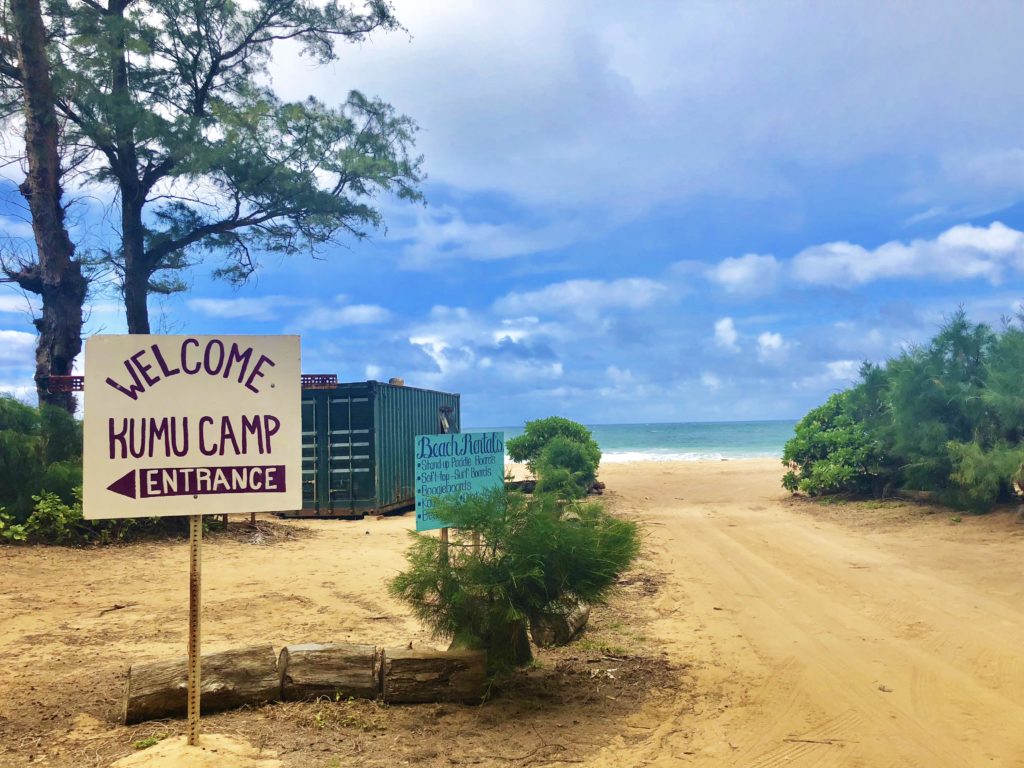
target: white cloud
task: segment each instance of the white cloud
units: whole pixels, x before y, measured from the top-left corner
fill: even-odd
[[[411,360],[408,367],[408,376],[425,386],[451,387],[457,383],[461,387],[468,381],[489,382],[490,391],[509,382],[559,379],[566,373],[563,359],[554,349],[564,340],[579,344],[579,336],[571,329],[557,323],[543,322],[533,315],[514,318],[496,318],[489,312],[473,312],[464,307],[433,306],[426,321],[412,324],[406,331],[406,340],[420,354]]]
[[[427,208],[416,208],[411,217],[407,209],[389,209],[388,216],[392,224],[389,233],[389,239],[404,243],[400,266],[411,269],[424,269],[460,260],[485,261],[505,259],[553,250],[574,242],[587,234],[576,225],[562,223],[532,227],[507,223],[473,222],[467,221],[461,212],[450,206],[438,206]]]
[[[36,334],[13,330],[0,330],[0,363],[29,366],[33,365],[36,340]]]
[[[730,352],[739,352],[738,339],[738,333],[735,327],[734,320],[730,317],[724,317],[715,322],[714,329],[714,341],[717,346]]]
[[[804,377],[795,382],[794,386],[800,389],[812,390],[833,389],[852,385],[859,377],[860,362],[854,360],[839,360],[825,363],[817,374]]]
[[[855,360],[841,360],[826,363],[826,371],[834,380],[841,381],[851,381],[859,376],[860,363]]]
[[[740,257],[726,258],[707,271],[707,277],[720,285],[729,293],[748,295],[753,295],[770,291],[774,288],[780,269],[779,263],[774,256],[750,253]]]
[[[332,331],[337,328],[345,328],[351,326],[374,326],[386,323],[391,319],[391,312],[377,304],[348,304],[348,296],[340,294],[331,301],[305,306],[291,327],[303,331],[309,330],[320,331]],[[303,305],[308,302],[298,302]]]
[[[702,372],[700,378],[701,383],[711,392],[716,392],[721,388],[722,382],[718,376],[710,372]]]
[[[994,284],[1004,279],[1009,272],[1024,272],[1024,233],[1008,227],[999,222],[994,222],[987,227],[978,227],[966,224],[950,228],[933,240],[891,241],[871,250],[846,242],[832,242],[806,249],[793,258],[792,269],[797,280],[810,284],[843,286],[860,285],[880,279],[930,277],[942,280],[984,279]]]
[[[1015,91],[1014,73],[1024,68],[1024,53],[1018,43],[1024,27],[1024,12],[1013,3],[981,4],[965,15],[962,2],[931,2],[926,13],[911,4],[894,13],[888,4],[798,3],[779,14],[773,4],[747,4],[739,14],[730,3],[639,4],[624,15],[620,6],[571,0],[555,5],[536,0],[496,4],[456,1],[438,4],[398,0],[396,13],[413,35],[376,35],[330,67],[314,68],[297,58],[298,44],[274,50],[274,83],[285,97],[302,98],[312,92],[332,103],[351,86],[383,96],[424,126],[418,141],[432,179],[455,188],[501,193],[541,206],[562,208],[595,202],[607,208],[649,207],[663,201],[721,190],[740,196],[790,193],[787,176],[813,165],[835,165],[909,153],[926,158],[957,152],[1006,149],[1018,144],[1022,107],[1004,96]]]
[[[497,375],[509,379],[532,382],[538,379],[560,379],[564,373],[564,367],[562,361],[526,360],[524,361],[502,361],[495,364]]]
[[[536,291],[512,292],[494,302],[494,309],[500,313],[518,315],[522,314],[566,311],[585,316],[592,316],[607,309],[639,309],[649,306],[668,292],[665,285],[647,278],[625,278],[611,281],[584,279],[575,279],[549,285]]]
[[[19,400],[32,403],[36,401],[36,390],[34,385],[28,384],[0,383],[0,394],[10,395]]]
[[[436,365],[436,371],[420,372],[416,380],[424,380],[435,386],[453,376],[464,372],[472,366],[475,356],[471,346],[464,344],[457,344],[439,335],[428,334],[409,336],[409,343],[421,349]]]
[[[391,316],[390,312],[383,307],[373,304],[354,304],[338,306],[320,306],[314,309],[303,311],[295,324],[302,329],[329,330],[350,326],[357,326],[381,324],[388,321]]]
[[[615,365],[611,365],[606,368],[606,374],[613,384],[618,387],[627,386],[634,382],[634,377],[630,369],[622,369]]]
[[[761,333],[757,338],[758,350],[758,356],[761,361],[765,362],[777,359],[784,353],[786,347],[786,343],[781,334],[774,332],[770,332],[766,331]]]
[[[241,319],[257,321],[270,321],[280,318],[280,310],[309,303],[293,297],[275,295],[255,298],[192,298],[187,300],[186,306],[191,310],[208,316],[227,319]]]
[[[1024,191],[1024,150],[1016,142],[1019,137],[1011,137],[1011,143],[997,141],[987,146],[956,147],[943,151],[935,168],[931,173],[923,174],[903,197],[906,201],[927,208],[907,220],[909,224],[936,218],[969,218],[1000,210],[1017,202]]]
[[[37,299],[14,294],[0,295],[0,313],[15,313],[19,314],[34,313],[39,311],[39,305]]]
[[[5,217],[0,217],[0,237],[17,239],[34,240],[34,235],[31,224],[27,221]]]

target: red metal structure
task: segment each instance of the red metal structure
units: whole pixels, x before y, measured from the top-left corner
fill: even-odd
[[[69,376],[50,376],[47,381],[47,389],[51,392],[73,392],[84,391],[84,376],[73,375]],[[301,385],[303,389],[324,389],[336,387],[338,383],[336,374],[301,374]]]

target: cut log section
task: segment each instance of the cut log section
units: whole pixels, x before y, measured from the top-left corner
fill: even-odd
[[[278,663],[283,701],[314,699],[323,696],[337,696],[376,699],[380,693],[383,649],[373,645],[333,643],[324,644],[309,643],[286,646],[280,653]]]
[[[535,644],[541,647],[547,647],[565,645],[587,625],[591,611],[590,605],[578,603],[567,614],[547,614],[540,621],[532,623],[530,627],[531,636]]]
[[[201,710],[203,714],[248,705],[256,705],[280,699],[280,679],[277,673],[275,655],[271,644],[267,644],[201,655]],[[129,670],[124,699],[123,718],[125,725],[147,720],[187,714],[187,659],[183,658],[132,665]]]
[[[383,697],[385,702],[394,703],[453,702],[480,702],[487,690],[486,655],[485,651],[417,649],[388,649],[384,652],[383,675]]]

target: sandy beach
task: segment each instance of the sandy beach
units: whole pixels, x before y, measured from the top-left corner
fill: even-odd
[[[900,503],[829,506],[792,500],[780,487],[778,461],[609,464],[600,470],[612,510],[643,523],[644,554],[609,605],[597,610],[581,642],[560,651],[544,651],[519,683],[482,707],[353,705],[346,717],[324,726],[314,704],[276,705],[204,718],[204,729],[236,736],[287,766],[384,765],[793,766],[1024,766],[1024,527],[1012,511],[955,521],[951,513]],[[187,545],[180,541],[85,549],[2,547],[0,597],[0,765],[104,766],[135,751],[133,741],[184,732],[179,719],[126,728],[115,722],[128,664],[182,655],[186,643]],[[386,581],[401,568],[413,517],[408,515],[359,521],[266,521],[254,532],[237,519],[229,534],[211,534],[204,548],[204,652],[261,642],[355,641],[391,645],[436,643],[400,603],[387,596]]]

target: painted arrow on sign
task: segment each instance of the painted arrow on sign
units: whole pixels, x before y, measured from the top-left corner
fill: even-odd
[[[286,491],[286,465],[251,465],[249,466],[166,468],[149,468],[132,470],[107,486],[108,490],[132,499],[183,496],[215,495],[239,493],[282,493]]]

